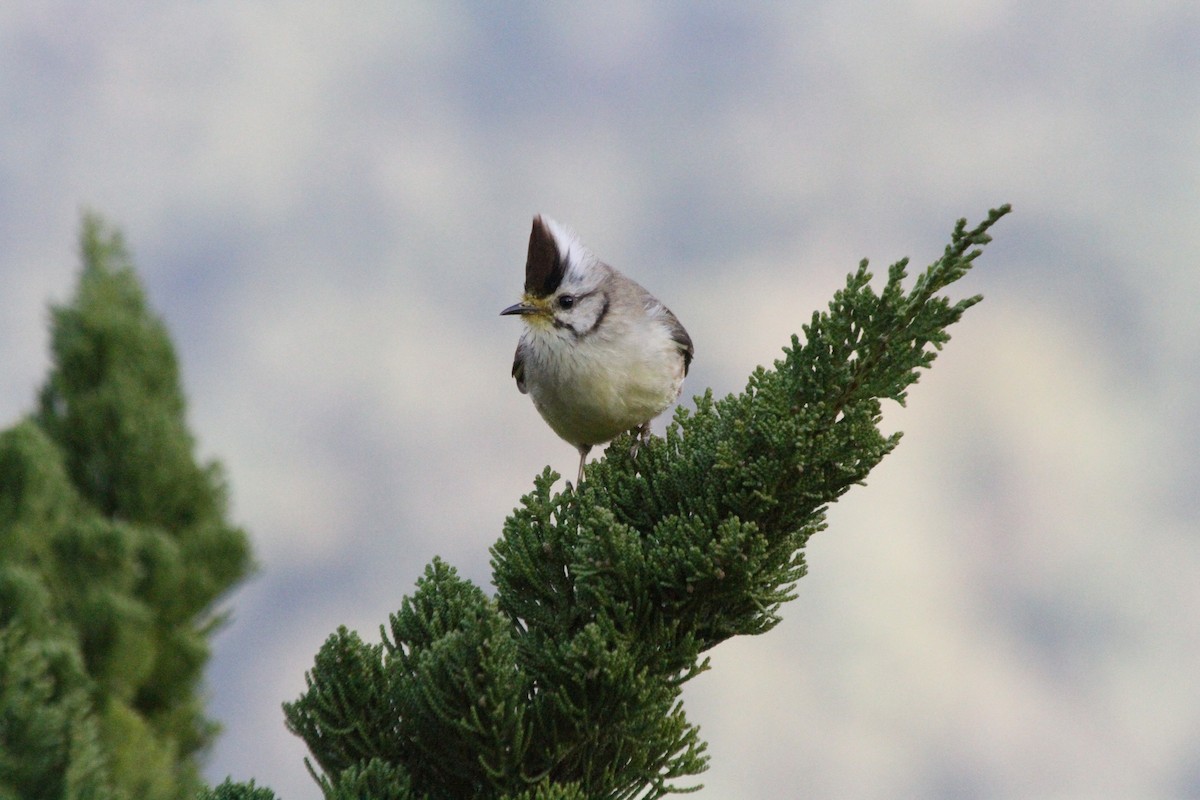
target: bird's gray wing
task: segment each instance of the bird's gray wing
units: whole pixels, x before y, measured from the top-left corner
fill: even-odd
[[[517,346],[512,367],[512,375],[516,381],[517,387],[522,394],[529,392],[525,382],[524,365],[526,354],[526,346],[523,338]]]
[[[694,355],[694,346],[689,334],[674,314],[663,304],[642,288],[644,308],[649,315],[663,318],[670,330],[670,337],[677,346],[684,363],[684,376],[686,376]]]
[[[686,376],[694,355],[694,348],[692,340],[686,330],[672,312],[664,307],[669,322],[671,339],[676,343],[683,358],[684,364],[684,375]]]

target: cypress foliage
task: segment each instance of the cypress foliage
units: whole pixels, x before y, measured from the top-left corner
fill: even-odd
[[[215,788],[206,788],[197,795],[197,800],[277,800],[273,792],[267,788],[256,786],[253,780],[248,783],[237,783],[227,780]]]
[[[249,544],[244,532],[227,522],[225,490],[217,464],[198,465],[187,426],[175,355],[164,325],[149,311],[121,238],[94,216],[85,217],[81,237],[82,271],[73,301],[52,310],[52,368],[34,415],[0,434],[0,797],[150,799],[192,797],[201,786],[197,761],[217,729],[204,715],[198,688],[212,630],[222,619],[213,604],[250,570]]]
[[[876,292],[865,260],[823,313],[816,313],[771,369],[755,369],[743,394],[715,400],[709,392],[698,398],[694,413],[680,408],[664,439],[654,439],[631,459],[629,438],[616,439],[577,491],[553,492],[557,475],[546,469],[506,523],[491,553],[497,595],[490,597],[435,559],[374,644],[343,628],[330,636],[318,654],[303,695],[284,707],[289,728],[305,740],[320,771],[312,769],[327,798],[554,800],[651,798],[699,787],[678,782],[706,769],[705,746],[680,704],[681,684],[707,668],[706,650],[730,637],[769,631],[805,570],[803,549],[809,537],[825,526],[825,510],[897,446],[900,436],[879,431],[883,399],[904,403],[909,388],[949,339],[947,328],[981,297],[952,302],[939,293],[969,270],[994,223],[1010,210],[1004,205],[971,230],[960,220],[943,255],[905,290],[907,260],[892,265],[882,291]]]

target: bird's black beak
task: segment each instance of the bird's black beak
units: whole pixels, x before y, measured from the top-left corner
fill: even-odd
[[[499,315],[525,315],[538,313],[538,309],[534,306],[521,302],[508,307],[501,311]]]

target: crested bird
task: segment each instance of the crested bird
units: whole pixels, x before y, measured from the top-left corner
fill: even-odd
[[[692,339],[673,313],[639,284],[594,256],[573,232],[548,217],[534,217],[528,249],[523,297],[519,302],[502,310],[500,315],[518,315],[525,322],[511,369],[519,390],[530,395],[536,409],[554,432],[577,449],[580,457],[576,487],[582,482],[587,455],[593,446],[610,441],[624,431],[637,431],[633,452],[649,437],[650,422],[677,400],[694,354]]]

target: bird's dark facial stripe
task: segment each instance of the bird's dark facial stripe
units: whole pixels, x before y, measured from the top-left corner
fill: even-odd
[[[534,218],[529,243],[526,269],[525,292],[540,297],[548,297],[558,289],[565,275],[566,266],[555,239],[540,215]]]
[[[576,339],[581,339],[596,330],[605,318],[610,308],[610,300],[607,294],[603,294],[603,303],[595,320],[589,325],[587,329],[582,331],[570,322],[556,314],[551,321],[555,328],[569,330]],[[577,307],[582,301],[597,293],[594,291],[576,296]]]
[[[610,301],[608,296],[606,293],[603,298],[603,305],[595,321],[588,332],[596,329],[601,325],[609,310],[610,306]]]

